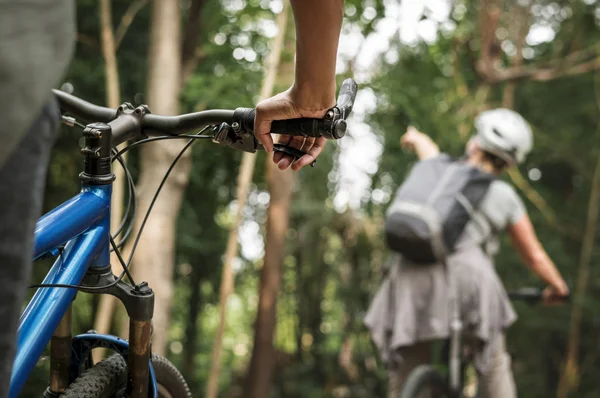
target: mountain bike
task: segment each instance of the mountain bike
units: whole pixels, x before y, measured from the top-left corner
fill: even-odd
[[[83,127],[84,144],[82,148],[83,170],[80,174],[81,192],[40,218],[35,227],[34,259],[57,257],[41,285],[30,286],[37,290],[19,319],[18,346],[11,379],[9,397],[16,398],[45,348],[50,343],[50,380],[43,397],[85,398],[114,397],[146,398],[151,397],[192,397],[183,375],[167,360],[152,353],[151,343],[154,294],[146,282],[135,283],[128,269],[144,226],[162,186],[177,161],[196,139],[209,139],[218,144],[252,153],[264,149],[255,138],[253,132],[255,110],[251,108],[238,108],[234,110],[211,110],[177,116],[153,115],[145,104],[134,108],[129,102],[114,109],[97,106],[62,91],[54,90],[65,125]],[[123,153],[144,143],[168,139],[189,139],[168,170],[155,194],[135,239],[128,259],[124,260],[119,250],[131,233],[133,222],[126,226],[127,214],[135,211],[135,188],[133,180],[122,159]],[[92,331],[72,337],[71,305],[78,292],[113,295],[123,303],[129,318],[129,340]],[[345,136],[347,125],[346,120],[352,109],[357,90],[356,82],[348,78],[341,84],[337,105],[328,110],[323,119],[303,118],[273,122],[271,133],[337,139]],[[129,200],[123,221],[111,236],[109,223],[112,184],[115,178],[111,164],[116,161],[124,168],[129,190]],[[96,348],[111,349],[115,354],[96,364],[92,360],[91,351]],[[124,271],[118,276],[112,273],[109,259],[111,250],[115,252]],[[274,149],[299,159],[304,152],[277,143]],[[118,151],[114,148],[127,141],[135,141]],[[195,134],[186,134],[193,130],[201,130]],[[91,123],[83,125],[78,120]]]
[[[460,320],[454,319],[450,331],[450,336],[442,348],[443,356],[448,358],[448,371],[446,377],[432,365],[419,365],[407,377],[399,398],[460,398],[464,397],[465,370],[467,365],[473,358],[473,351],[463,346],[461,337],[462,327]],[[508,292],[510,300],[518,300],[533,304],[543,301],[542,289],[534,287],[526,287]],[[567,300],[570,298],[565,296],[562,300]],[[473,396],[478,397],[477,392]]]

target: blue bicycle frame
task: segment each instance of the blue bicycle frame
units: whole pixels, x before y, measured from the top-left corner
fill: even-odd
[[[82,191],[77,195],[42,217],[36,224],[34,258],[37,259],[48,254],[58,254],[57,248],[65,245],[42,284],[58,284],[79,285],[90,268],[109,266],[110,203],[112,184],[105,185],[83,185]],[[72,288],[50,287],[38,289],[21,316],[18,331],[18,346],[12,374],[9,397],[16,398],[21,390],[30,373],[48,344],[61,320],[68,310],[77,293],[77,289]],[[151,396],[156,396],[155,380],[150,367],[152,380],[150,388]],[[97,339],[111,340],[113,336],[93,335]],[[123,340],[120,344],[128,344]]]
[[[262,148],[252,133],[255,111],[249,108],[238,108],[234,110],[211,110],[176,116],[162,116],[151,114],[144,104],[134,109],[131,104],[125,103],[115,109],[100,107],[60,91],[52,90],[62,109],[85,121],[95,121],[84,128],[85,147],[81,151],[85,159],[83,172],[79,175],[83,185],[82,192],[41,218],[36,225],[34,258],[60,254],[43,282],[47,285],[82,285],[80,290],[115,295],[123,302],[130,318],[130,334],[129,343],[111,336],[93,333],[77,336],[72,340],[73,362],[76,366],[95,344],[87,344],[83,353],[83,342],[102,340],[103,345],[115,349],[128,358],[127,394],[135,398],[157,397],[156,380],[149,360],[151,323],[154,306],[154,293],[144,282],[133,287],[116,281],[110,270],[109,248],[110,240],[110,198],[114,176],[111,171],[112,148],[130,139],[161,134],[171,136],[214,125],[213,137],[199,136],[195,138],[207,138],[235,149],[253,153]],[[16,398],[43,351],[53,337],[70,337],[70,326],[68,336],[62,335],[65,316],[77,292],[75,288],[45,287],[37,291],[22,315],[18,331],[18,348],[10,386],[10,398]],[[340,139],[346,132],[346,117],[350,114],[357,90],[356,82],[347,78],[341,86],[336,106],[329,109],[324,119],[298,119],[274,121],[272,127],[272,133],[297,131],[296,135]],[[275,144],[275,149],[299,158],[305,153],[296,149]],[[62,375],[58,380],[72,379],[73,375]],[[75,121],[68,118],[68,124],[73,125]]]

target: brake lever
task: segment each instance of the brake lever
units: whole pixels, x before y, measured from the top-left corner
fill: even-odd
[[[285,154],[290,155],[294,158],[294,161],[298,161],[302,156],[306,155],[306,153],[302,151],[292,147],[283,144],[275,143],[274,146],[274,152],[281,152]],[[264,150],[264,148],[255,138],[258,151],[259,150]],[[316,164],[316,160],[313,160],[310,164],[311,167],[314,167]]]
[[[252,133],[244,132],[236,133],[227,123],[223,123],[220,125],[215,127],[213,131],[213,142],[224,145],[226,145],[234,149],[246,152],[254,153],[258,150],[264,150],[264,148]],[[274,146],[274,151],[283,153],[294,157],[294,161],[296,161],[306,154],[305,152],[283,144],[276,144]],[[313,160],[310,164],[313,168],[315,165],[317,160]]]
[[[277,152],[282,152],[286,154],[290,155],[294,157],[295,161],[299,160],[302,156],[308,154],[304,152],[295,148],[282,144],[275,143],[274,146],[274,151]],[[313,160],[310,164],[311,167],[314,167],[316,164],[316,160]]]

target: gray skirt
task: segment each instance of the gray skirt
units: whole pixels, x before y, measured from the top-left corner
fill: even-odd
[[[384,280],[372,302],[364,320],[374,342],[380,351],[383,361],[389,364],[402,360],[398,355],[398,349],[422,341],[448,338],[451,315],[451,301],[450,286],[454,286],[465,333],[481,341],[483,349],[475,355],[475,363],[479,371],[485,372],[489,357],[486,343],[510,326],[517,318],[503,286],[488,255],[479,246],[462,250],[448,258],[447,266],[439,264],[431,265],[413,265],[399,258],[392,263]]]

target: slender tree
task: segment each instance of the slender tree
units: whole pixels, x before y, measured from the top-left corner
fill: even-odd
[[[277,297],[280,289],[282,268],[282,264],[284,259],[290,209],[295,181],[295,173],[290,169],[281,172],[268,156],[266,162],[266,178],[270,197],[270,201],[267,213],[265,251],[263,266],[260,275],[258,311],[256,316],[254,342],[249,366],[246,377],[244,393],[247,398],[261,398],[269,396],[275,362],[275,349],[273,343],[276,324]],[[287,86],[291,85],[293,75],[290,71],[289,65],[281,64],[280,83]],[[290,42],[286,42],[286,48],[290,48]]]
[[[120,89],[115,39],[112,22],[111,0],[101,0],[99,4],[101,45],[103,57],[105,61],[105,76],[106,102],[108,107],[117,108],[120,103]],[[125,174],[122,167],[118,166],[113,169],[116,178],[113,184],[111,203],[111,232],[116,231],[123,215],[123,206],[125,179]],[[110,332],[114,309],[117,299],[109,295],[102,295],[100,300],[93,328],[99,333],[105,334]],[[118,274],[123,270],[116,255],[113,251],[110,258],[113,273]],[[106,350],[94,350],[93,354],[95,362],[101,360]]]
[[[234,288],[234,276],[231,265],[238,252],[238,232],[243,216],[248,194],[249,187],[251,182],[256,158],[255,154],[244,153],[240,166],[237,183],[237,208],[234,223],[229,233],[224,260],[220,290],[219,306],[220,308],[218,325],[213,346],[211,367],[206,394],[206,398],[216,398],[218,391],[218,383],[220,371],[220,357],[227,312],[227,301]],[[266,64],[266,68],[259,99],[266,99],[272,95],[283,48],[283,44],[288,20],[287,2],[277,18],[278,33],[274,38]]]

